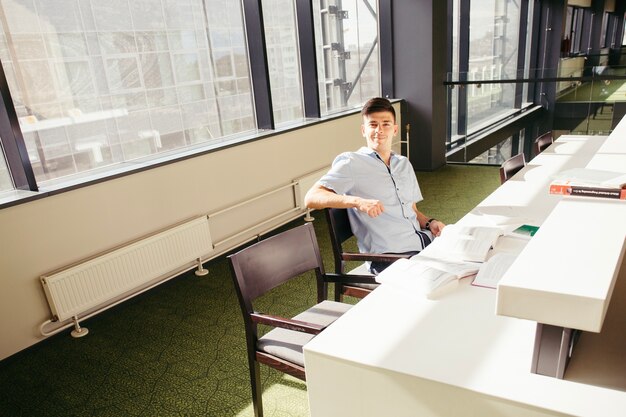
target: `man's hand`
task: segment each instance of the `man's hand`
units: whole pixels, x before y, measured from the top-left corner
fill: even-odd
[[[442,222],[437,220],[433,220],[429,226],[429,228],[433,236],[438,237],[440,236],[441,232],[446,225]]]
[[[374,218],[380,215],[384,211],[384,207],[382,203],[378,200],[370,199],[364,199],[360,198],[357,205],[357,210],[367,213],[370,217]]]
[[[333,191],[316,183],[305,195],[305,204],[307,208],[317,209],[332,208],[355,208],[360,211],[366,213],[373,218],[379,216],[384,210],[383,204],[379,200],[371,199],[365,199],[357,196],[339,195]]]

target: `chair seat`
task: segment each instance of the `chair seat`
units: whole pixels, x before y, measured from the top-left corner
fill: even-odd
[[[262,351],[291,362],[304,366],[303,346],[315,336],[311,334],[287,330],[288,329],[275,328],[259,339],[257,343],[257,348]],[[350,304],[343,303],[325,300],[320,303],[297,315],[293,319],[320,325],[329,325],[352,307]]]

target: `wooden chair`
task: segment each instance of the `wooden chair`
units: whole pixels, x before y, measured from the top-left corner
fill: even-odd
[[[407,258],[411,255],[382,254],[364,253],[345,251],[343,245],[353,234],[349,220],[347,209],[326,208],[326,212],[334,258],[335,274],[348,277],[354,275],[356,276],[371,275],[365,263],[361,265],[349,272],[346,272],[346,263],[350,261],[368,261],[391,262],[401,258]],[[375,283],[372,284],[359,282],[335,282],[335,301],[341,301],[344,295],[352,296],[358,298],[363,298],[379,285]]]
[[[305,381],[304,359],[302,346],[349,309],[352,305],[326,300],[328,280],[344,278],[325,273],[313,226],[309,223],[281,233],[257,243],[229,256],[233,278],[244,320],[252,395],[254,413],[256,417],[263,417],[262,392],[259,364],[262,363]],[[314,271],[317,288],[317,304],[292,318],[287,318],[258,312],[253,309],[253,301],[270,290],[306,272]],[[258,323],[275,327],[259,339],[257,329]],[[373,277],[361,277],[367,282],[374,282]]]
[[[534,155],[536,156],[552,144],[554,140],[553,136],[551,131],[548,132],[538,137],[534,142]]]
[[[526,164],[525,158],[523,153],[519,153],[503,162],[500,168],[500,179],[502,184],[512,177],[516,173],[522,169]]]

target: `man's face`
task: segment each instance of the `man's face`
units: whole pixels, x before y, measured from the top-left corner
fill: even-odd
[[[372,149],[380,153],[385,153],[390,152],[393,138],[397,134],[398,127],[396,124],[392,113],[387,111],[382,111],[363,116],[362,134],[366,139],[368,148]]]

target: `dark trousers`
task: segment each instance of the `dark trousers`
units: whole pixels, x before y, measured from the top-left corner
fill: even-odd
[[[381,262],[375,261],[377,262],[371,262],[370,267],[370,272],[375,275],[377,275],[393,263],[394,262]],[[404,255],[411,256],[415,255],[419,253],[419,251],[409,251],[411,252],[406,252],[398,254],[399,255]]]
[[[377,275],[393,263],[394,262],[371,262],[370,267],[370,272]],[[422,242],[422,246],[425,247],[432,242],[429,236],[425,233],[420,231],[416,231]],[[409,252],[399,253],[399,255],[407,255],[407,257],[415,255],[421,251],[411,251]]]

